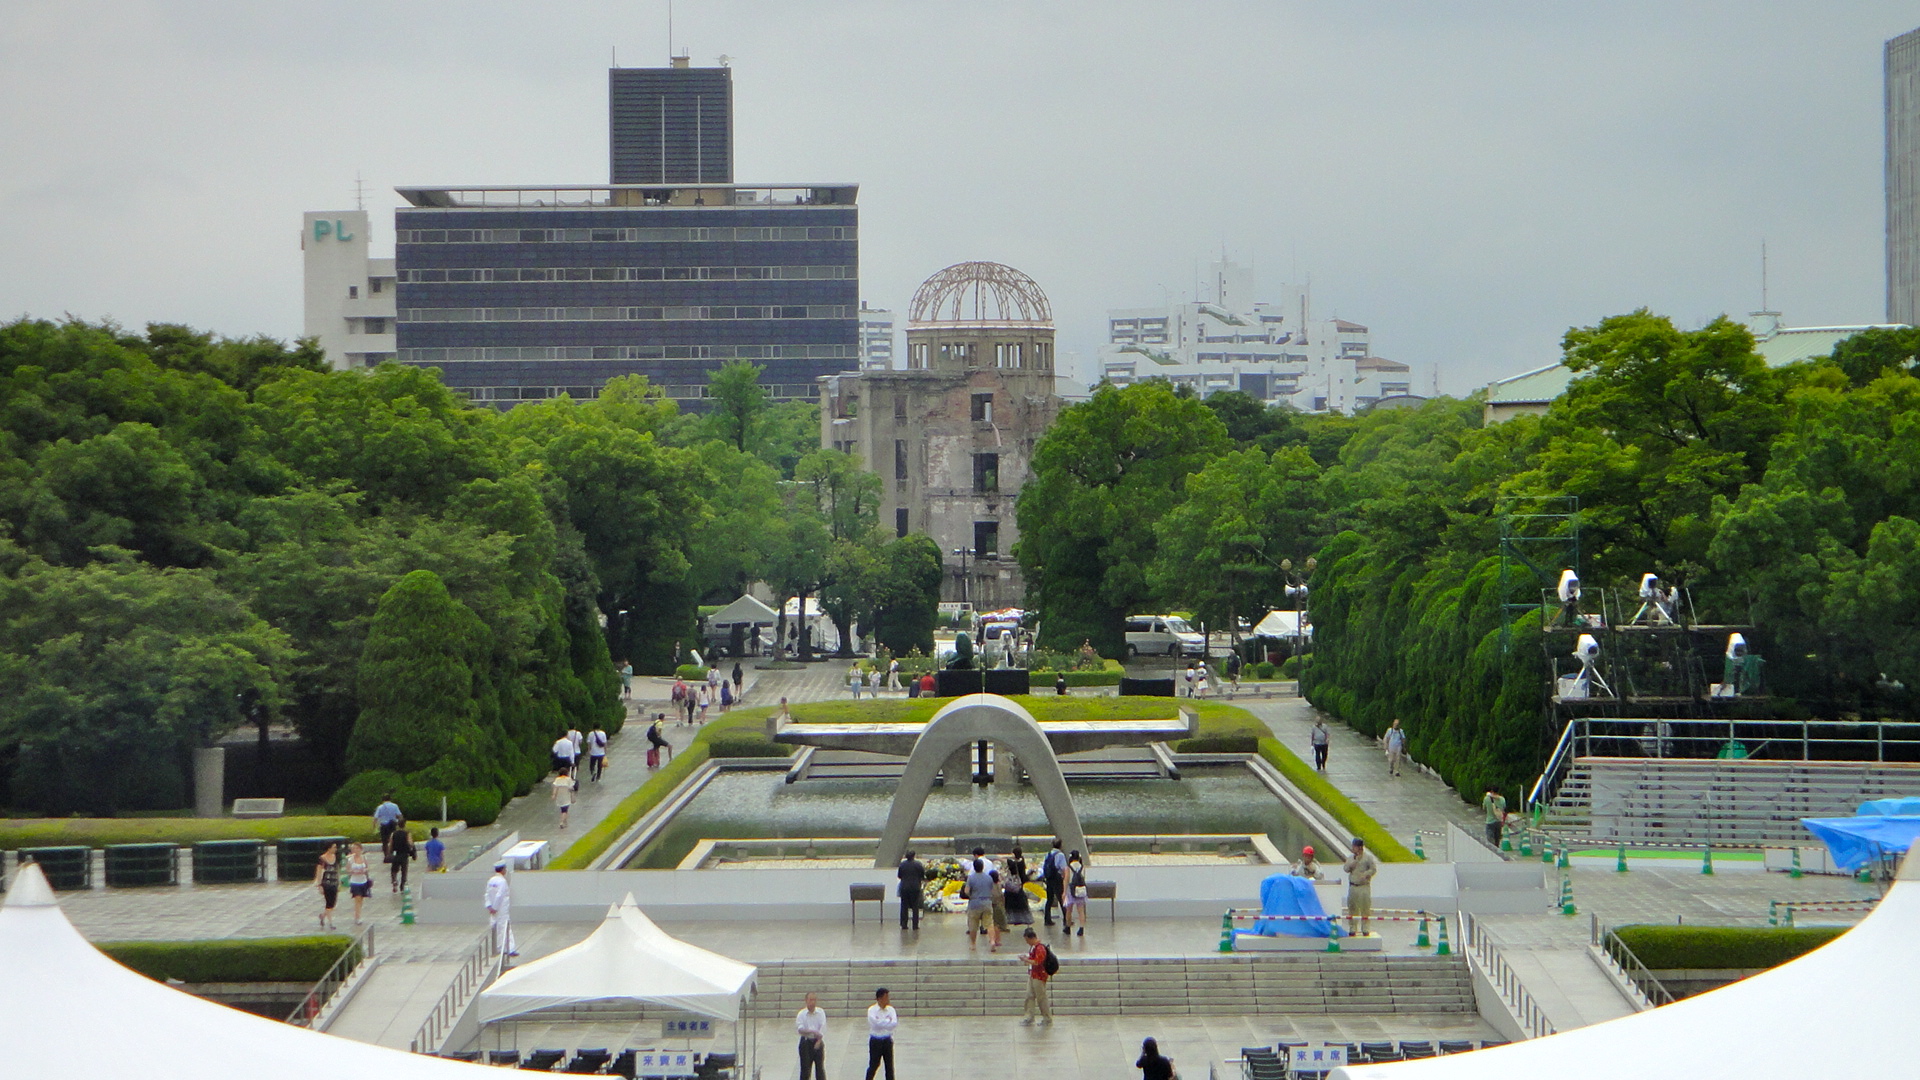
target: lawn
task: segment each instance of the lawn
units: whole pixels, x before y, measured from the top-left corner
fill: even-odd
[[[225,818],[24,818],[0,819],[0,850],[58,846],[102,847],[115,844],[168,842],[184,846],[206,840],[258,839],[271,841],[283,838],[341,836],[364,842],[379,840],[379,832],[370,817],[309,816],[288,818],[245,820]],[[428,824],[410,823],[410,831],[424,841]]]

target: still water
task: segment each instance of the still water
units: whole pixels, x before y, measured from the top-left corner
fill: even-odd
[[[721,772],[625,867],[636,869],[673,868],[703,839],[814,837],[878,837],[891,805],[895,786],[888,780],[821,779],[787,784],[778,772]],[[1070,789],[1088,835],[1265,834],[1284,852],[1295,853],[1310,835],[1251,772],[1240,766],[1183,767],[1181,779],[1075,780]],[[995,784],[985,788],[956,784],[934,789],[924,807],[914,835],[930,837],[1048,833],[1044,810],[1030,787]]]

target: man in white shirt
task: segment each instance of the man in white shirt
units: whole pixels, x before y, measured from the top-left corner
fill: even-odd
[[[868,1008],[869,1034],[869,1062],[865,1080],[872,1080],[884,1061],[886,1080],[895,1080],[894,1047],[894,1033],[898,1025],[897,1011],[890,1004],[889,990],[883,987],[876,990],[874,1004]]]
[[[805,1000],[805,1008],[798,1013],[795,1021],[799,1039],[800,1080],[809,1080],[809,1069],[813,1070],[811,1080],[825,1080],[824,1063],[824,1041],[826,1030],[826,1014],[817,1006],[817,994],[807,993]]]
[[[485,906],[489,916],[489,924],[496,948],[505,957],[518,956],[517,947],[510,925],[510,888],[505,872],[507,863],[503,860],[495,862],[493,874],[487,883],[485,893]]]
[[[588,755],[590,777],[593,782],[599,782],[603,771],[608,743],[608,737],[601,725],[596,724],[593,729],[588,733],[586,747]]]
[[[573,749],[573,758],[577,763],[583,755],[584,734],[576,728],[570,728],[566,736]]]
[[[577,756],[573,742],[568,736],[562,735],[553,745],[550,750],[554,771],[566,775],[572,775],[574,762]]]

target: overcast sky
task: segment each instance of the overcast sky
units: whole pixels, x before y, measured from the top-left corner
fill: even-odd
[[[1555,359],[1564,329],[1644,304],[1689,326],[1759,306],[1761,239],[1771,250],[1771,301],[1793,325],[1875,322],[1883,317],[1882,42],[1920,24],[1920,7],[1893,3],[1211,3],[679,1],[674,36],[702,66],[725,53],[735,67],[737,180],[859,182],[864,297],[900,309],[924,276],[962,259],[1003,261],[1030,273],[1052,297],[1063,350],[1093,357],[1108,309],[1186,297],[1222,249],[1272,283],[1310,275],[1317,310],[1370,325],[1377,354],[1438,365],[1450,392]],[[390,254],[394,186],[443,183],[598,183],[607,180],[606,71],[613,48],[624,66],[661,64],[667,54],[665,3],[62,2],[0,1],[0,314],[182,322],[232,335],[301,333],[300,213],[353,207],[356,170],[376,215],[375,254]]]

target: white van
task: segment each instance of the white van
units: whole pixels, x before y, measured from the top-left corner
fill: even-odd
[[[1185,655],[1204,656],[1206,649],[1205,639],[1180,617],[1167,615],[1136,615],[1126,617],[1125,638],[1128,656],[1151,655],[1163,655],[1178,657]]]

